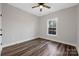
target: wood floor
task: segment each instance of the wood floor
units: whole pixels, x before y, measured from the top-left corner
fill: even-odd
[[[26,42],[25,42],[11,46],[3,48],[2,53],[1,55],[4,56],[78,56],[78,54],[76,48],[73,46],[61,43],[55,42],[48,40],[43,39],[41,38],[37,38],[37,39]]]

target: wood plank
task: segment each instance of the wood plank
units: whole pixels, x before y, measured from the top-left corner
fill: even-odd
[[[2,53],[1,55],[4,56],[78,56],[78,54],[77,50],[75,46],[72,46],[70,45],[57,42],[48,40],[41,38],[36,38],[36,39],[26,42],[21,43],[7,47],[3,48]]]

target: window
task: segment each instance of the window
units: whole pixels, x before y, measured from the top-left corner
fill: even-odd
[[[56,28],[57,30],[56,26],[57,26],[56,22],[57,24],[57,18],[49,20],[47,22],[47,33],[50,35],[56,35],[57,33]]]

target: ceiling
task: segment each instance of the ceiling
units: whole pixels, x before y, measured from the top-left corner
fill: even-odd
[[[8,3],[11,5],[25,11],[37,16],[41,16],[49,14],[49,13],[59,11],[59,10],[71,7],[77,5],[77,3],[47,3],[45,4],[51,7],[50,9],[44,8],[43,9],[41,13],[39,7],[32,9],[32,6],[38,5],[35,3]]]

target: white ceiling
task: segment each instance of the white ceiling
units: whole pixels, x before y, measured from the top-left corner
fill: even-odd
[[[52,12],[58,11],[62,9],[71,7],[75,5],[77,5],[77,3],[47,3],[45,4],[51,7],[51,9],[43,8],[43,11],[41,13],[39,7],[32,9],[32,6],[38,5],[35,3],[10,3],[10,5],[11,5],[18,8],[30,13],[36,15],[37,16],[41,16],[46,15]]]

